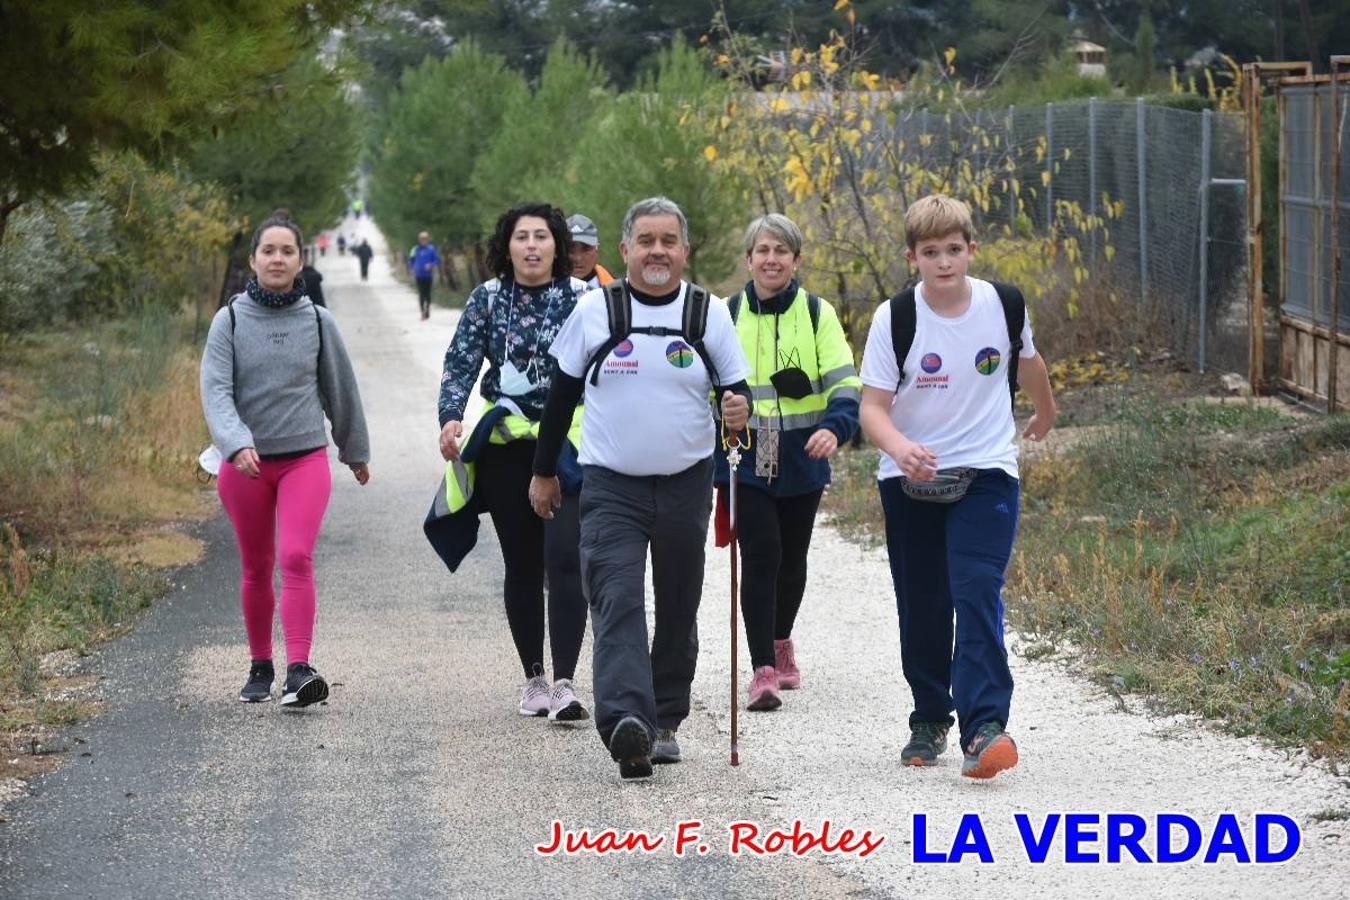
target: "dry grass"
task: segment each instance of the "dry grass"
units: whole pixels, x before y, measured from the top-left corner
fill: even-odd
[[[196,390],[198,347],[188,344],[184,322],[150,317],[90,326],[73,333],[30,333],[7,345],[0,390],[0,747],[28,749],[27,759],[4,753],[0,772],[41,770],[48,764],[39,750],[51,729],[87,714],[94,708],[67,674],[46,671],[42,662],[61,650],[81,655],[100,642],[122,633],[166,587],[159,568],[196,561],[201,549],[197,541],[176,529],[179,522],[203,518],[210,511],[209,494],[195,478],[195,457],[207,441]]]
[[[1341,761],[1350,755],[1350,613],[1350,416],[1308,418],[1259,404],[1213,405],[1157,396],[1123,403],[1110,423],[1079,430],[1053,451],[1023,455],[1023,514],[1005,596],[1011,620],[1041,656],[1061,650],[1080,654],[1112,689],[1139,692],[1164,709],[1204,714],[1241,733],[1258,733]],[[875,451],[842,453],[826,507],[846,534],[874,541],[882,535],[882,524],[874,481]]]

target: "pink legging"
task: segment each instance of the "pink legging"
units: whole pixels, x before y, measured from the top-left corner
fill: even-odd
[[[218,475],[218,494],[233,526],[241,558],[241,603],[252,659],[269,661],[272,657],[272,624],[275,606],[273,583],[274,565],[279,555],[282,576],[281,615],[288,664],[309,661],[314,625],[316,600],[312,555],[331,491],[331,478],[326,448],[320,448],[302,456],[280,461],[261,461],[259,478],[250,479],[225,462]]]

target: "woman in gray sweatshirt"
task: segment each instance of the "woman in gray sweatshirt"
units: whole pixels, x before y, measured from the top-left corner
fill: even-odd
[[[331,490],[324,416],[330,421],[339,456],[362,486],[368,482],[369,442],[357,384],[346,349],[330,312],[311,303],[300,276],[302,236],[298,227],[280,210],[261,224],[253,236],[249,259],[254,274],[244,289],[216,314],[208,333],[200,374],[203,409],[212,439],[223,460],[218,479],[218,494],[232,524],[241,557],[241,603],[252,661],[241,702],[270,701],[274,676],[271,639],[276,600],[273,589],[274,566],[279,561],[282,574],[280,610],[286,647],[287,672],[280,703],[298,708],[327,699],[328,685],[309,663],[316,604],[312,554]]]

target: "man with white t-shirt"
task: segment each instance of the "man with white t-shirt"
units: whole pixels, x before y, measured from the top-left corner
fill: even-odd
[[[914,698],[909,741],[900,754],[904,765],[929,766],[943,753],[954,710],[960,727],[964,777],[988,778],[1017,764],[1017,747],[1007,732],[1013,685],[1005,648],[1001,590],[1015,535],[1020,494],[1011,388],[1022,387],[1035,405],[1023,437],[1040,441],[1054,424],[1056,409],[1045,363],[1035,349],[1020,292],[966,275],[975,250],[969,207],[944,195],[931,195],[912,203],[905,216],[907,259],[920,270],[921,284],[877,308],[862,360],[861,426],[881,451],[878,476],[900,629],[902,670]]]
[[[696,619],[703,579],[705,540],[712,502],[713,451],[717,433],[709,392],[716,391],[725,425],[734,432],[745,428],[750,409],[749,368],[724,302],[708,296],[702,339],[691,344],[683,331],[686,307],[701,289],[680,280],[689,250],[687,221],[677,205],[664,197],[638,201],[624,217],[620,250],[628,271],[619,297],[627,299],[631,328],[628,335],[611,335],[609,301],[603,288],[584,294],[549,349],[559,362],[542,417],[529,497],[536,512],[547,519],[560,502],[555,460],[574,408],[584,394],[580,459],[586,473],[580,500],[582,582],[592,610],[595,719],[600,734],[625,779],[650,777],[653,763],[674,763],[681,759],[675,731],[688,714],[698,648]],[[650,545],[657,617],[649,654],[644,598],[646,556]]]

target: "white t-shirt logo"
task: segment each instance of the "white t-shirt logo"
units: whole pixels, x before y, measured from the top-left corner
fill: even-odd
[[[683,369],[692,366],[694,359],[694,351],[688,344],[681,340],[676,340],[668,344],[665,351],[667,360],[674,367]]]
[[[631,340],[625,339],[616,346],[602,366],[602,374],[611,375],[619,374],[630,375],[638,375],[641,362],[637,359],[626,359],[634,352],[634,346]]]
[[[975,361],[975,368],[981,374],[986,376],[994,374],[998,370],[1001,359],[999,351],[992,347],[985,347],[976,354]]]

